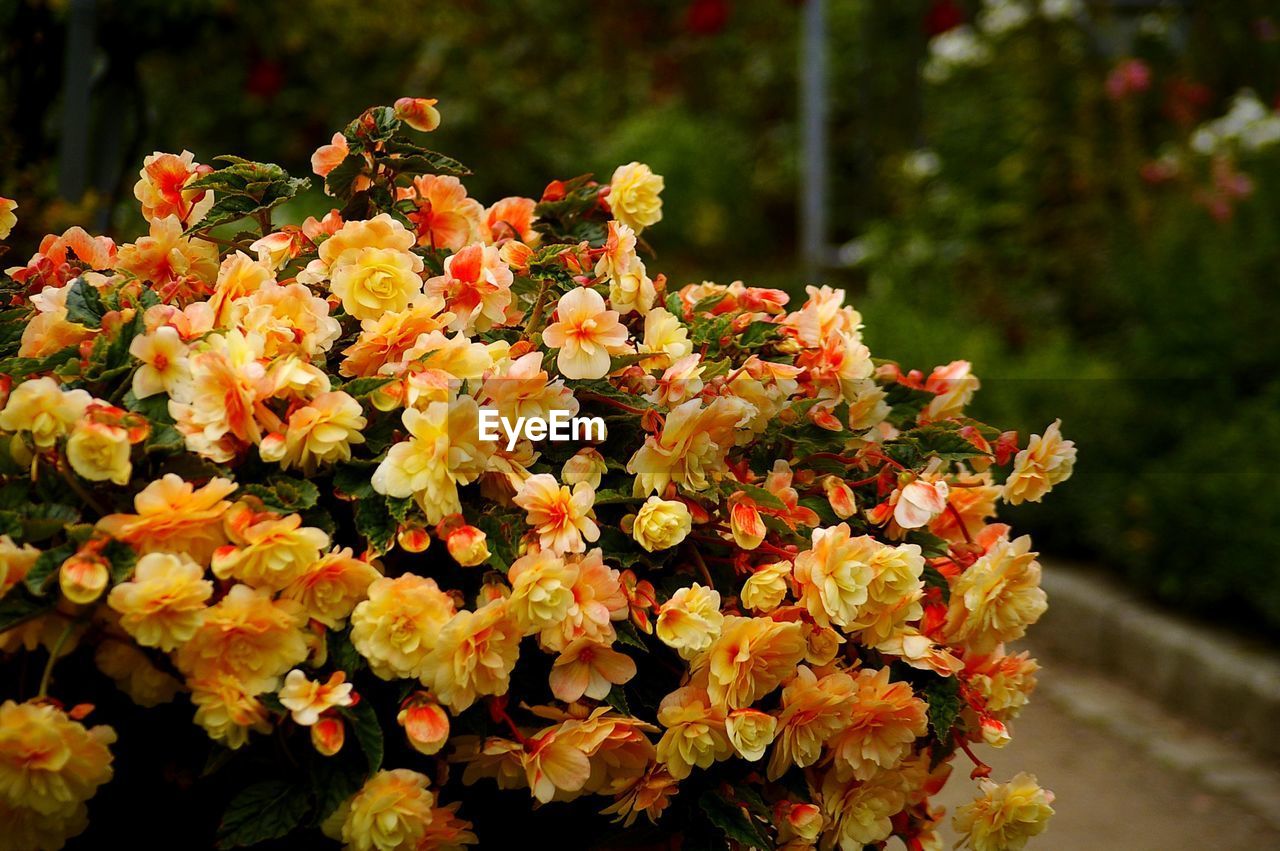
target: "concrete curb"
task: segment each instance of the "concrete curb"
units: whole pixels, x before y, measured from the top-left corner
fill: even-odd
[[[1030,631],[1029,642],[1054,657],[1116,678],[1168,710],[1210,728],[1233,743],[1262,756],[1280,759],[1280,739],[1275,726],[1280,717],[1280,655],[1276,651],[1156,610],[1133,593],[1076,566],[1050,560],[1044,563],[1042,584],[1049,596],[1049,610]]]

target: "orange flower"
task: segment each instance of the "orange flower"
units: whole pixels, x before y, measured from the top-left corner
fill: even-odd
[[[430,132],[438,128],[440,121],[440,115],[435,106],[438,99],[401,97],[394,102],[394,112],[397,117],[414,129],[423,132]]]
[[[510,239],[517,239],[530,247],[536,247],[542,235],[532,227],[536,217],[534,210],[537,202],[529,198],[513,196],[500,199],[488,209],[486,216],[489,241],[495,243]]]
[[[428,279],[425,286],[427,293],[443,297],[448,310],[455,315],[448,325],[449,330],[471,333],[487,330],[504,322],[506,308],[511,304],[512,273],[499,256],[498,249],[473,242],[444,260],[442,275]]]
[[[356,605],[365,598],[372,582],[381,577],[378,569],[366,561],[352,557],[352,548],[335,549],[304,567],[302,571],[281,593],[282,598],[295,600],[302,605],[307,617],[334,629],[341,628]]]
[[[225,674],[235,678],[247,693],[254,694],[274,688],[283,673],[306,658],[307,650],[301,629],[304,621],[299,605],[290,600],[272,600],[267,591],[236,584],[221,601],[206,611],[202,623],[189,641],[182,645],[177,654],[178,667],[191,677],[198,678]]]
[[[330,144],[320,146],[312,155],[310,163],[314,173],[319,176],[326,177],[331,172],[348,156],[349,148],[345,136],[341,133],[335,133],[332,138]]]
[[[719,636],[695,665],[695,670],[706,669],[708,674],[708,695],[715,705],[732,710],[746,707],[768,694],[790,675],[806,654],[806,644],[800,623],[794,622],[778,622],[763,618],[726,617]]]
[[[456,713],[465,711],[482,695],[501,695],[506,693],[510,674],[518,658],[521,633],[510,614],[506,601],[495,601],[487,604],[473,612],[460,610],[440,629],[435,646],[423,664],[422,682],[429,686],[440,702]]]
[[[134,195],[140,201],[144,218],[150,223],[173,214],[185,225],[193,225],[201,220],[214,203],[214,192],[202,189],[185,189],[186,185],[196,178],[213,171],[212,167],[195,163],[193,153],[184,150],[180,155],[156,152],[145,158],[139,181],[134,185]]]
[[[478,201],[468,198],[466,189],[455,176],[422,175],[415,178],[410,189],[402,190],[402,196],[411,198],[417,207],[407,216],[416,226],[417,244],[457,251],[470,242],[479,240],[486,229],[484,208]]]
[[[345,682],[345,674],[341,671],[334,672],[326,682],[311,681],[301,669],[294,669],[286,676],[284,685],[278,693],[279,702],[290,711],[294,722],[303,726],[310,726],[319,722],[321,714],[333,708],[351,706],[356,701],[352,694],[352,685]]]
[[[397,717],[397,722],[404,728],[410,744],[416,751],[429,756],[438,753],[448,741],[450,727],[448,714],[428,693],[420,691],[410,696],[404,703]]]
[[[878,671],[862,669],[854,679],[855,696],[847,726],[829,742],[835,761],[835,770],[842,779],[869,780],[878,770],[895,768],[909,752],[914,741],[926,733],[928,704],[916,697],[908,682],[889,682],[890,670],[885,668]]]
[[[802,665],[797,668],[795,676],[783,687],[781,709],[778,717],[778,729],[767,771],[769,780],[776,780],[794,765],[802,768],[814,764],[821,755],[823,745],[846,726],[855,696],[854,678],[843,672],[830,673],[819,679],[809,667]]]
[[[184,303],[208,294],[218,272],[218,253],[215,245],[202,241],[189,239],[183,236],[183,225],[176,215],[171,215],[151,221],[150,234],[120,248],[117,260],[118,268],[152,284],[162,301]]]
[[[225,529],[232,544],[214,552],[211,567],[218,579],[234,578],[251,586],[279,590],[287,586],[320,557],[320,553],[329,547],[329,536],[321,529],[302,526],[302,517],[297,514],[281,516],[271,512],[257,512],[246,502],[241,501],[231,508],[224,518]]]
[[[422,295],[412,299],[405,310],[398,312],[388,312],[362,322],[362,330],[354,343],[343,351],[344,358],[339,369],[342,375],[371,377],[379,373],[384,365],[399,363],[422,335],[441,330],[451,323],[454,315],[446,311],[443,299],[433,295]]]
[[[214,478],[198,490],[175,474],[170,473],[146,487],[134,497],[135,514],[116,514],[107,516],[98,521],[97,529],[134,546],[142,554],[153,552],[182,552],[203,566],[207,565],[216,549],[227,541],[222,526],[222,517],[232,504],[224,499],[237,487],[230,479]]]

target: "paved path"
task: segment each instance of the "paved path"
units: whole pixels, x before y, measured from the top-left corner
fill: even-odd
[[[1031,851],[1280,851],[1280,767],[1259,762],[1204,729],[1190,727],[1117,683],[1043,659],[1042,685],[1021,717],[1012,724],[1013,740],[1005,749],[979,748],[978,755],[992,763],[994,780],[1006,781],[1021,769],[1029,771],[1058,796],[1050,829],[1027,846]],[[956,760],[956,771],[939,800],[952,814],[956,805],[972,798],[976,787],[967,779],[968,760],[962,755]]]

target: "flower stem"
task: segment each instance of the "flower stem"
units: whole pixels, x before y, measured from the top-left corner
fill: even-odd
[[[41,699],[47,696],[54,665],[61,653],[63,647],[77,624],[75,620],[69,620],[54,644],[44,668],[38,688],[37,699]]]

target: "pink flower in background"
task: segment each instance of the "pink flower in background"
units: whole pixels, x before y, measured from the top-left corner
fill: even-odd
[[[1113,68],[1105,83],[1105,87],[1108,97],[1115,101],[1123,100],[1133,95],[1147,91],[1151,85],[1152,77],[1150,67],[1141,59],[1124,59]]]

